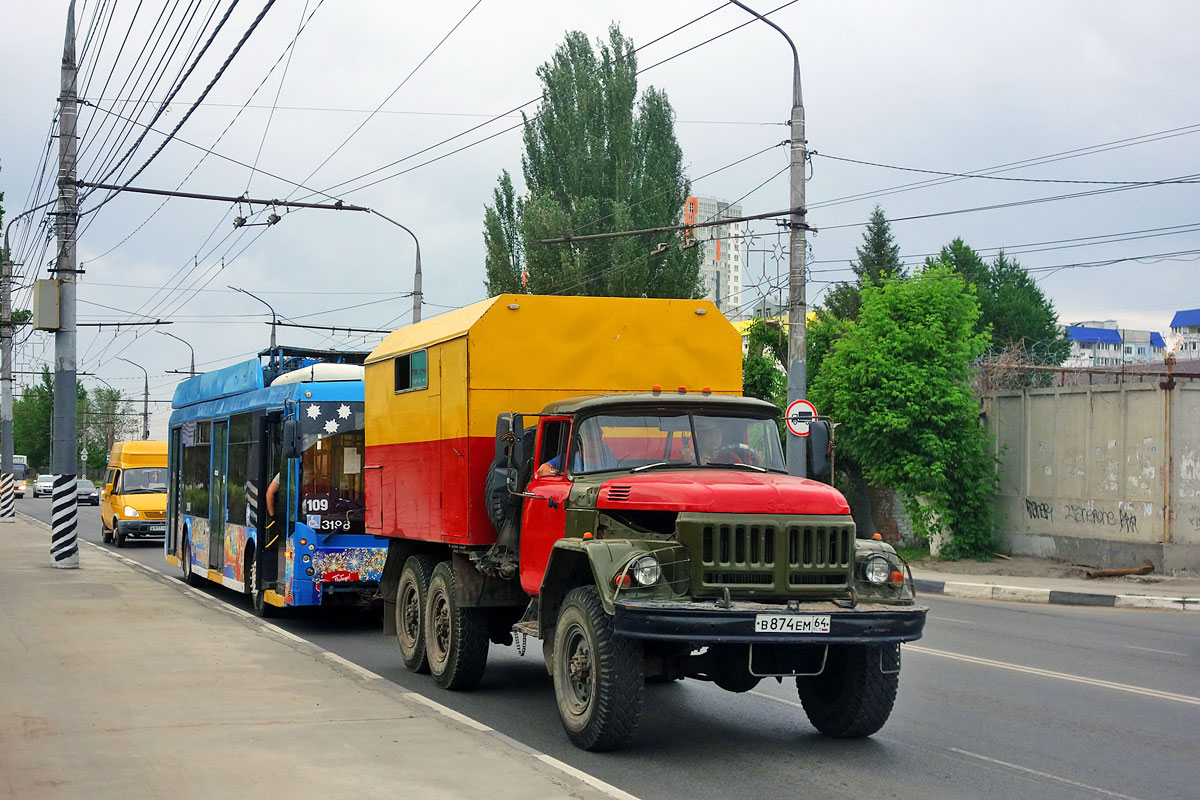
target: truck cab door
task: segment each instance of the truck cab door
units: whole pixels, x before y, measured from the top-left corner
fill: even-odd
[[[522,587],[530,596],[539,593],[544,573],[554,544],[564,536],[566,521],[566,501],[573,483],[566,477],[566,448],[570,426],[569,418],[548,417],[540,419],[532,476],[525,490],[527,496],[523,499],[520,553],[520,571]],[[559,457],[558,475],[538,476],[539,467]]]

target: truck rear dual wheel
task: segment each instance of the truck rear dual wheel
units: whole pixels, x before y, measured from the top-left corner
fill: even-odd
[[[830,645],[824,670],[820,675],[796,678],[798,694],[810,723],[823,734],[837,738],[860,738],[871,736],[883,727],[890,715],[897,694],[900,659],[899,644],[887,644],[879,646],[859,645]]]
[[[487,618],[485,609],[462,607],[455,598],[453,569],[449,560],[437,564],[430,577],[423,630],[428,667],[435,681],[444,689],[463,690],[474,688],[481,680],[486,666],[489,644]]]
[[[560,718],[570,740],[581,749],[596,751],[618,749],[634,737],[639,726],[644,697],[643,652],[640,642],[615,635],[610,617],[604,609],[596,589],[590,586],[573,589],[564,598],[555,630],[553,657],[553,679]]]
[[[424,634],[425,612],[430,581],[437,562],[436,558],[428,554],[416,554],[405,560],[397,591],[396,606],[396,636],[403,660],[407,668],[414,673],[429,673]]]

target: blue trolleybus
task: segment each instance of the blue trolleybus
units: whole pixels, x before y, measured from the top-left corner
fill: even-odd
[[[365,532],[364,452],[362,363],[367,354],[279,347],[260,353],[259,358],[190,378],[176,387],[170,420],[167,561],[180,567],[187,582],[195,586],[210,580],[251,596],[254,612],[266,616],[276,608],[369,600],[376,596],[387,547]]]

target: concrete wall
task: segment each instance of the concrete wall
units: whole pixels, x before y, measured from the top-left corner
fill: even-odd
[[[1159,571],[1200,570],[1200,386],[1188,382],[1167,391],[1152,383],[1105,386],[1072,386],[992,394],[984,399],[985,423],[994,435],[1002,468],[997,499],[998,533],[1014,554],[1041,556],[1099,567],[1131,567],[1149,559]]]

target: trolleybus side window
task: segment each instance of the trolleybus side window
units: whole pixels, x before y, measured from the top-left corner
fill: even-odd
[[[248,502],[257,495],[251,482],[257,481],[257,445],[255,441],[253,418],[250,413],[231,416],[229,429],[227,501],[227,519],[230,524],[247,525],[253,514],[248,512]]]
[[[184,442],[182,467],[183,473],[181,499],[181,513],[207,518],[209,506],[210,464],[210,422],[196,422],[191,444]]]

